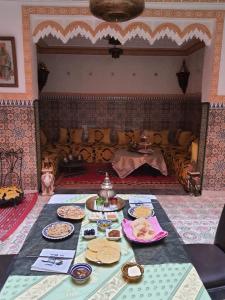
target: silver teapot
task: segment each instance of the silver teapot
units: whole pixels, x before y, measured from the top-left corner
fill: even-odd
[[[113,190],[113,186],[111,182],[110,181],[108,173],[106,172],[104,181],[103,182],[101,185],[101,188],[99,192],[98,193],[99,196],[105,198],[105,202],[104,204],[106,207],[109,203],[109,199],[114,197],[116,194],[117,193]]]

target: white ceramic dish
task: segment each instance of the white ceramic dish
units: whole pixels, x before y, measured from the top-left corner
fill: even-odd
[[[109,220],[114,221],[112,222],[118,221],[118,213],[116,212],[105,212],[104,214],[106,219]]]
[[[121,230],[119,229],[106,229],[106,238],[109,240],[116,241],[121,239],[122,235]],[[117,237],[111,237],[110,238],[109,233],[112,231],[115,230],[119,232],[119,236]]]
[[[98,233],[96,228],[86,228],[84,229],[83,229],[82,233],[82,237],[87,240],[90,240],[98,237]],[[94,229],[95,233],[94,235],[87,235],[85,234],[85,230],[91,230],[89,229]]]

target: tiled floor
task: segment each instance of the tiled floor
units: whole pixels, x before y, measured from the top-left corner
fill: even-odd
[[[171,220],[174,224],[178,232],[181,236],[185,243],[197,243],[202,242],[204,243],[209,242],[209,243],[213,242],[215,232],[222,208],[225,203],[225,192],[220,192],[204,191],[202,196],[198,197],[194,197],[187,195],[163,195],[163,193],[157,195],[157,198],[163,206]],[[44,204],[48,202],[48,197],[39,196],[37,203],[29,215],[13,234],[5,241],[0,243],[0,254],[5,254],[18,253],[29,231],[40,212]]]

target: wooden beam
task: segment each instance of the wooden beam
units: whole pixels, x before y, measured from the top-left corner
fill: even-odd
[[[167,48],[125,48],[121,47],[123,50],[123,55],[132,56],[187,56],[200,49],[206,46],[203,42],[198,42],[186,48],[173,49]],[[44,47],[37,44],[37,52],[41,54],[63,54],[86,55],[110,55],[108,51],[110,47],[109,48],[99,47],[86,47],[56,46]]]

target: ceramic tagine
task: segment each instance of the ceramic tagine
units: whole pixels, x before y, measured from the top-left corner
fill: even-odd
[[[106,172],[104,181],[103,182],[101,185],[101,188],[99,192],[98,193],[99,196],[105,199],[104,206],[108,206],[109,204],[109,199],[114,197],[116,194],[117,193],[113,190],[113,186],[111,182],[110,181],[108,173]]]

